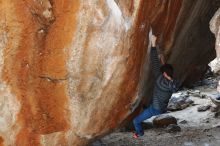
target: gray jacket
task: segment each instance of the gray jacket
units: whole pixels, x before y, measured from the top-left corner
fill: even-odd
[[[166,79],[160,71],[160,69],[161,65],[159,60],[157,51],[156,47],[152,47],[151,50],[150,56],[152,68],[153,69],[153,73],[156,79],[155,86],[154,84],[153,97],[152,104],[154,108],[162,112],[166,112],[168,103],[170,98],[171,98],[173,92],[175,92],[179,89],[180,85],[181,84],[177,81],[175,80],[169,81],[171,80]]]

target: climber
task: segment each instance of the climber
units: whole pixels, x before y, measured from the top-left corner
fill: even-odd
[[[156,41],[157,37],[153,35],[152,35],[150,39],[151,45],[150,59],[151,61],[153,72],[155,79],[156,79],[153,92],[153,96],[152,101],[149,107],[148,107],[140,114],[136,117],[134,118],[133,123],[135,128],[135,132],[133,136],[133,138],[137,138],[144,135],[144,132],[141,125],[141,122],[152,117],[153,116],[161,114],[166,112],[166,110],[169,100],[172,95],[172,93],[177,91],[180,86],[179,82],[175,80],[173,80],[173,67],[169,64],[164,63],[164,62],[163,58],[159,58],[162,59],[159,62],[159,59],[157,52],[156,45]]]

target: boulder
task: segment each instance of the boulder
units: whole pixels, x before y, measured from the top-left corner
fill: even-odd
[[[194,101],[190,99],[188,94],[178,95],[179,94],[174,94],[171,98],[168,104],[167,110],[171,111],[175,111],[182,110],[186,108],[194,103]]]
[[[158,1],[152,0],[0,0],[0,122],[0,136],[5,146],[54,146],[58,145],[73,146],[82,146],[87,145],[95,139],[105,135],[129,121],[138,113],[140,103],[145,102],[146,105],[151,99],[154,80],[149,63],[149,33],[151,29],[158,37],[159,52],[164,53],[165,60],[173,65],[175,69],[175,76],[186,84],[190,84],[200,78],[204,72],[208,63],[215,58],[215,51],[213,45],[215,40],[209,29],[209,22],[219,6],[213,2],[208,0],[191,1],[187,0],[162,0]]]
[[[210,64],[212,68],[215,71],[213,72],[220,73],[220,7],[217,12],[215,14],[213,18],[211,19],[210,24],[210,30],[215,34],[216,40],[215,44],[216,54],[216,59],[211,62]],[[217,88],[217,91],[220,92],[220,82],[219,80],[219,84]]]
[[[220,7],[216,12],[212,19],[211,18],[210,25],[210,29],[215,35],[216,39],[215,46],[216,52],[216,56],[218,60],[217,61],[219,64],[220,54]]]
[[[175,117],[168,115],[160,115],[156,117],[153,119],[153,125],[157,126],[158,127],[165,127],[171,124],[177,124],[177,119]]]
[[[211,107],[211,105],[201,105],[203,106],[199,106],[197,109],[198,112],[203,112],[209,110]]]

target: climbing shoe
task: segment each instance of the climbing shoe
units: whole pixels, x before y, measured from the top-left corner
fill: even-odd
[[[133,138],[136,139],[142,136],[144,135],[140,135],[136,133],[133,133]]]

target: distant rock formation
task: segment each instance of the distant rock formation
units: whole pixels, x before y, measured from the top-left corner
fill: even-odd
[[[159,39],[160,53],[164,53],[166,61],[173,64],[177,76],[187,84],[195,81],[201,77],[210,61],[215,58],[214,37],[209,28],[209,22],[219,6],[216,1],[204,0],[192,1],[188,0],[87,0],[0,0],[0,128],[0,146],[81,146],[86,145],[93,140],[110,132],[128,120],[132,114],[142,102],[146,102],[150,100],[153,82],[149,62],[149,45],[148,38],[150,27]]]
[[[215,72],[220,73],[220,7],[217,12],[215,14],[210,23],[210,27],[211,31],[215,34],[216,40],[215,46],[216,52],[216,58],[215,60],[211,62],[211,66]],[[220,92],[220,80],[217,88],[218,92]]]
[[[216,56],[217,56],[215,60],[214,60],[210,63],[212,68],[214,71],[215,72],[219,72],[220,74],[220,7],[217,12],[216,12],[214,16],[210,22],[210,27],[211,31],[215,34],[216,40],[215,46],[216,52]]]

